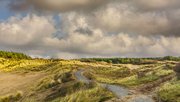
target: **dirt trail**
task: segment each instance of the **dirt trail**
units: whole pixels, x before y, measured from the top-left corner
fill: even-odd
[[[117,85],[113,85],[101,83],[99,83],[101,87],[108,89],[110,91],[116,95],[119,99],[123,99],[124,100],[123,98],[127,97],[131,94],[133,93],[129,92],[131,91],[123,87]],[[135,95],[137,96],[133,95],[136,97],[132,97],[129,99],[125,101],[128,102],[154,102],[154,101],[151,97],[144,95]],[[79,71],[75,72],[75,76],[77,79],[78,80],[87,84],[88,84],[92,81],[90,80],[83,75],[83,72],[85,71],[81,70],[77,70]]]
[[[142,85],[138,87],[138,90],[142,92],[150,92],[155,89],[155,88],[159,86],[163,83],[173,79],[175,76],[175,74],[171,74],[166,76],[165,76],[153,82],[147,83],[146,85]]]
[[[19,74],[7,73],[0,72],[0,96],[1,96],[12,93],[19,91],[25,92],[23,91],[25,91],[39,79],[43,77],[45,75],[41,73],[40,73],[22,74],[24,75]]]

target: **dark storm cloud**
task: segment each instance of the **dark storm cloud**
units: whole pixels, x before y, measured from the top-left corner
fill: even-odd
[[[108,3],[111,0],[15,0],[10,3],[10,5],[9,5],[12,10],[21,10],[19,11],[26,10],[32,8],[36,9],[37,10],[45,11],[56,12],[65,12],[79,10],[85,11],[83,10],[89,11],[97,8]]]
[[[78,33],[91,35],[93,34],[93,31],[88,28],[78,28],[73,32]]]
[[[145,11],[143,12],[152,11],[167,11],[172,9],[176,9],[179,8],[180,2],[179,0],[133,0],[128,2],[133,6],[137,6],[135,7],[140,11]]]
[[[9,9],[13,11],[25,11],[29,9],[30,9],[30,6],[29,5],[26,1],[22,0],[17,1],[19,0],[14,0],[16,1],[11,1],[8,6],[9,6]]]

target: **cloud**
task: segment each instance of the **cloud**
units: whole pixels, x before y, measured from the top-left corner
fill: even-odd
[[[146,12],[142,13],[140,12],[136,12],[133,8],[131,9],[128,5],[124,4],[121,5],[117,4],[110,4],[112,5],[108,5],[107,7],[95,12],[95,17],[93,17],[98,19],[95,19],[95,25],[102,28],[103,29],[108,31],[109,32],[123,32],[139,34],[150,35],[155,34],[153,35],[160,34],[167,35],[172,33],[173,28],[171,24],[172,24],[173,21],[175,23],[180,22],[170,18],[169,17],[166,13],[161,12],[155,13],[157,12]],[[178,34],[179,34],[179,31],[175,32],[173,33]],[[180,27],[179,25],[178,28]]]
[[[0,40],[1,44],[3,42],[11,44],[18,45],[30,43],[33,43],[31,42],[42,40],[41,38],[46,37],[47,37],[54,32],[55,32],[55,28],[54,27],[46,17],[39,17],[35,15],[29,15],[23,18],[22,19],[17,17],[13,17],[9,18],[7,22],[2,22],[0,25]],[[46,29],[45,31],[44,33],[44,29]]]
[[[161,56],[170,55],[179,55],[180,48],[178,44],[180,43],[180,37],[171,37],[157,36],[159,37],[153,36],[149,37],[142,35],[138,35],[134,36],[127,33],[119,33],[114,35],[110,35],[100,29],[91,27],[87,22],[85,18],[81,17],[76,18],[76,16],[71,16],[75,14],[68,14],[68,17],[64,18],[66,23],[67,24],[63,23],[65,28],[68,24],[69,30],[65,30],[67,35],[61,38],[55,37],[53,33],[55,32],[54,24],[51,17],[45,17],[34,15],[29,15],[25,17],[21,18],[17,17],[13,17],[9,18],[6,22],[2,22],[0,25],[0,41],[1,49],[12,49],[15,51],[19,51],[24,52],[33,56],[42,56],[47,58],[52,57],[70,58],[89,57],[116,57],[120,56],[133,57]],[[81,32],[74,32],[75,29],[82,28],[83,30],[83,27],[91,29],[92,34],[85,34]]]
[[[66,12],[78,10],[84,10],[82,11],[86,10],[88,11],[93,10],[101,6],[106,4],[106,3],[110,1],[108,0],[22,0],[18,1],[20,0],[16,0],[13,2],[11,2],[10,7],[11,9],[16,10],[26,10],[31,8],[32,7],[39,10],[54,12]]]
[[[93,27],[99,28],[107,32],[108,33],[117,33],[122,32],[134,34],[149,35],[153,35],[176,36],[180,36],[180,22],[179,18],[180,10],[179,4],[180,6],[180,1],[178,0],[149,0],[151,1],[143,0],[95,0],[97,1],[91,0],[65,0],[67,1],[59,0],[19,0],[21,1],[17,1],[11,3],[11,6],[13,9],[20,8],[24,9],[29,8],[34,8],[41,11],[59,12],[63,15],[67,13],[71,13],[74,12],[85,17],[87,19],[88,19],[87,23],[92,23],[89,25],[93,25]],[[89,29],[90,28],[82,29],[80,28],[75,30],[84,33],[89,34],[91,33]],[[82,11],[84,12],[79,12]]]
[[[47,17],[34,15],[28,15],[25,17],[21,17],[15,16],[17,17],[11,17],[6,21],[0,23],[0,49],[3,50],[23,52],[30,54],[38,54],[42,55],[45,51],[47,53],[48,50],[50,50],[50,46],[49,48],[44,45],[43,43],[45,39],[53,37],[53,35],[52,35],[56,30],[53,25],[51,17]],[[29,52],[31,53],[28,53]]]
[[[180,14],[179,1],[177,0],[153,0],[149,1],[145,0],[97,0],[76,0],[78,1],[70,0],[65,1],[61,0],[16,0],[11,2],[12,9],[18,9],[22,10],[33,9],[41,12],[28,12],[29,14],[24,17],[19,17],[17,16],[11,17],[6,21],[0,22],[0,49],[19,51],[24,52],[33,56],[42,56],[47,58],[51,57],[58,58],[58,57],[65,58],[95,57],[151,57],[164,56],[171,55],[176,56],[180,55],[180,49],[179,45],[180,41],[180,22],[179,18]],[[51,16],[43,14],[44,11],[59,12],[60,22],[57,27],[57,21]]]
[[[94,27],[99,28],[108,33],[116,33],[123,32],[131,34],[151,35],[155,35],[174,36],[180,36],[180,29],[179,31],[180,25],[180,21],[178,17],[180,13],[180,7],[179,9],[175,9],[168,11],[149,11],[145,12],[137,11],[137,7],[130,6],[130,4],[126,2],[127,3],[111,3],[106,6],[102,7],[102,8],[95,11],[91,14],[78,13],[78,15],[80,15],[87,19],[87,22],[88,24],[93,26]]]
[[[178,37],[158,35],[153,35],[145,36],[147,35],[136,34],[122,33],[122,32],[114,34],[109,34],[105,31],[96,27],[89,22],[88,23],[89,19],[82,15],[72,13],[72,14],[67,13],[69,14],[65,15],[64,16],[63,23],[63,27],[68,27],[68,31],[67,28],[65,31],[67,32],[68,36],[65,37],[56,41],[53,45],[56,43],[61,46],[62,51],[71,53],[75,54],[79,57],[86,56],[103,56],[101,57],[108,56],[113,56],[115,57],[120,56],[139,57],[156,56],[177,55],[179,55],[180,47],[178,47],[178,42],[180,42],[180,38]],[[85,27],[84,29],[88,28],[91,30],[92,34],[88,35],[81,32],[75,32],[73,31],[79,28],[80,26],[83,30],[83,27]],[[172,46],[173,44],[173,49],[168,49]]]
[[[133,7],[140,11],[160,11],[172,9],[179,8],[180,2],[179,0],[75,0],[77,1],[71,0],[7,0],[11,2],[9,6],[10,6],[11,9],[16,10],[23,10],[27,9],[32,8],[32,7],[36,9],[48,11],[55,12],[66,12],[78,10],[83,10],[81,11],[88,10],[93,10],[97,8],[99,8],[106,5],[107,4],[113,3],[120,4],[125,3],[129,5],[129,7]],[[0,1],[3,2],[3,0]]]
[[[160,11],[172,9],[179,8],[180,2],[179,0],[132,0],[131,3],[132,5],[136,6],[139,10],[144,11],[142,10],[147,11],[153,11],[157,10]]]

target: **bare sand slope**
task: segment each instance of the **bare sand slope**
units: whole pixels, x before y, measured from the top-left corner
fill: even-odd
[[[25,92],[26,91],[36,82],[45,75],[41,73],[22,74],[8,73],[6,73],[0,72],[0,96],[5,95],[11,93],[13,93],[19,91]]]

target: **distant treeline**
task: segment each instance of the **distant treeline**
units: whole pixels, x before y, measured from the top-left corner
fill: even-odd
[[[153,64],[158,62],[156,61],[166,61],[164,60],[173,61],[180,61],[180,57],[177,57],[167,56],[165,57],[150,58],[84,58],[80,59],[80,61],[85,62],[104,62],[116,64]]]
[[[26,55],[22,53],[13,52],[1,51],[0,52],[0,57],[4,58],[15,59],[30,59],[31,57]]]

